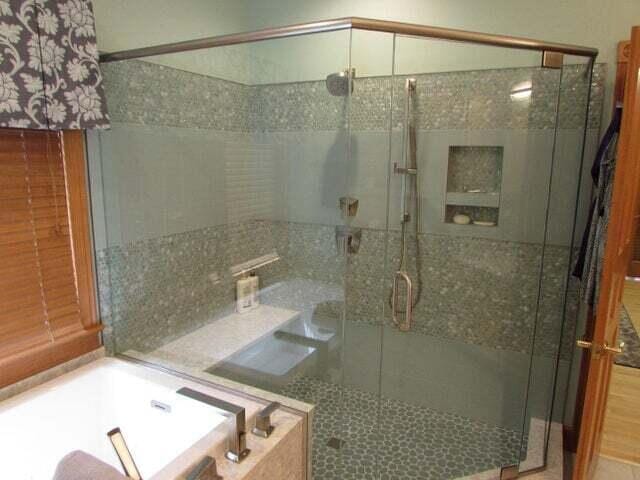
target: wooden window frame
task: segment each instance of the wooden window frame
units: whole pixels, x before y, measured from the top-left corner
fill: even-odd
[[[66,194],[67,198],[73,265],[75,273],[81,320],[84,329],[53,342],[42,345],[0,358],[0,388],[14,383],[99,348],[102,343],[100,333],[102,327],[98,319],[91,231],[91,222],[84,137],[84,132],[79,130],[65,130],[61,135]]]

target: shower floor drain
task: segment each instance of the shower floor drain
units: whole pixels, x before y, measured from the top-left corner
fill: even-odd
[[[340,450],[344,444],[344,441],[336,437],[332,437],[327,441],[327,446],[337,450]]]

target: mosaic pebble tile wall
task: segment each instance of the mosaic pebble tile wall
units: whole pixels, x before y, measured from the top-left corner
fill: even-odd
[[[556,106],[559,93],[563,99],[558,125],[561,129],[584,128],[584,101],[588,91],[588,84],[583,77],[586,67],[577,65],[563,69],[562,86],[560,82],[560,71],[535,68],[519,68],[413,75],[419,86],[417,91],[416,122],[417,129],[434,130],[450,129],[471,130],[494,129],[554,129],[556,125]],[[293,84],[255,86],[259,111],[270,114],[252,117],[254,129],[261,131],[332,130],[350,118],[350,129],[357,131],[387,130],[389,126],[389,110],[393,104],[392,119],[393,129],[402,128],[404,103],[403,91],[406,75],[394,78],[382,77],[356,79],[350,107],[346,106],[344,98],[327,96],[324,81],[304,82]],[[589,128],[599,128],[606,65],[598,64],[593,73]],[[513,102],[508,94],[514,86],[529,81],[532,89],[531,102]]]
[[[536,342],[537,353],[554,355],[557,346],[558,330],[561,320],[569,252],[565,247],[547,246],[542,263],[542,245],[490,240],[475,237],[453,237],[442,235],[420,235],[420,251],[422,270],[422,301],[417,303],[414,319],[414,331],[429,335],[520,352],[531,351],[531,339],[537,311],[539,320],[537,333],[543,341]],[[288,245],[278,247],[286,252],[291,276],[345,285],[346,320],[378,324],[383,317],[390,322],[388,303],[391,288],[389,275],[383,261],[386,241],[389,245],[388,261],[392,270],[399,262],[399,232],[390,232],[389,238],[379,230],[363,229],[359,254],[348,256],[346,260],[336,256],[333,247],[333,227],[294,223],[280,225],[287,233],[276,234],[277,238],[288,239]],[[537,308],[539,271],[543,272],[540,304]],[[417,272],[410,267],[409,272],[415,283]],[[410,247],[409,254],[412,259],[416,254]]]
[[[254,220],[249,222],[211,227],[124,245],[115,245],[97,252],[101,312],[106,328],[107,347],[113,350],[151,350],[233,309],[234,283],[228,272],[229,265],[277,250],[283,260],[260,271],[262,287],[290,278],[309,278],[344,286],[348,321],[376,323],[382,319],[390,287],[384,264],[386,232],[364,228],[359,254],[343,258],[335,255],[334,226]],[[420,235],[424,300],[416,308],[416,332],[522,352],[531,349],[542,255],[542,245],[440,235]],[[248,132],[252,131],[335,130],[342,126],[347,114],[345,98],[328,96],[323,81],[294,84],[249,86],[207,77],[144,62],[135,61],[106,64],[104,70],[109,106],[114,122]],[[418,75],[421,86],[417,105],[418,129],[462,128],[506,128],[545,129],[554,128],[554,112],[560,72],[527,68]],[[559,334],[569,253],[568,247],[550,246],[545,250],[539,327],[536,332],[536,352],[553,355]],[[391,78],[358,78],[349,114],[352,129],[387,131],[389,124]],[[584,67],[565,68],[562,88],[568,99],[560,104],[560,128],[582,128],[584,108],[578,99],[586,97],[586,82],[580,80]],[[496,85],[506,92],[514,82],[533,81],[532,108],[524,109],[505,98],[495,98]],[[594,77],[588,128],[598,129],[602,100],[605,68],[598,64]],[[389,232],[389,265],[398,265],[399,240],[396,232]],[[401,112],[401,98],[394,100],[394,111]],[[403,78],[397,78],[397,87],[402,88]],[[212,271],[219,273],[219,279],[211,278]]]
[[[124,351],[131,349],[149,351],[203,325],[212,319],[213,314],[226,315],[235,309],[235,283],[229,270],[231,266],[271,252],[286,241],[277,237],[278,232],[270,223],[257,221],[208,228],[136,242],[125,246],[115,246],[97,251],[97,267],[101,314],[105,328],[106,347],[111,351]],[[285,278],[286,262],[278,262],[261,273],[261,287]]]
[[[142,61],[115,62],[101,65],[105,81],[109,88],[108,105],[112,108],[114,121],[128,123],[152,125],[168,125],[226,131],[251,131],[250,122],[252,101],[251,88],[242,84],[213,78]]]
[[[485,192],[500,193],[503,147],[477,147],[451,146],[449,152],[449,159],[447,181],[447,192],[465,192],[471,189],[479,189]]]
[[[140,242],[124,247],[116,246],[98,252],[98,268],[102,313],[107,329],[106,334],[120,351],[131,349],[149,351],[208,322],[213,317],[230,313],[234,307],[234,283],[229,273],[229,266],[277,250],[283,260],[260,272],[262,287],[291,278],[310,279],[345,287],[346,318],[350,321],[377,324],[384,317],[390,322],[387,302],[390,292],[390,286],[383,262],[386,234],[378,230],[364,229],[359,253],[343,258],[335,254],[333,227],[285,222],[254,221],[243,225],[216,227]],[[541,245],[436,235],[420,235],[423,285],[422,300],[416,307],[414,332],[520,352],[530,351],[538,297],[537,291],[542,251]],[[566,248],[547,246],[537,335],[546,341],[536,342],[538,353],[554,355],[561,317],[568,252]],[[399,248],[393,248],[389,260],[393,266],[398,264]],[[334,311],[324,312],[339,318],[342,309],[340,303],[334,303]],[[389,239],[390,245],[399,245],[398,232],[392,232]],[[220,279],[216,282],[210,278],[211,272],[218,272]]]
[[[389,127],[389,111],[392,102],[394,128],[401,128],[403,119],[403,96],[391,92],[402,92],[405,77],[379,77],[356,79],[350,107],[343,97],[328,96],[324,81],[251,86],[196,74],[142,61],[108,63],[102,67],[110,95],[108,99],[110,111],[117,122],[204,128],[226,131],[270,131],[333,130],[345,126],[348,117],[352,131],[375,130],[386,131]],[[518,68],[414,75],[420,86],[417,97],[417,129],[555,129],[557,98],[560,92],[559,129],[584,128],[584,102],[589,84],[584,79],[586,68],[583,64],[564,68],[560,85],[560,70],[544,70],[537,68]],[[588,124],[588,128],[599,129],[604,91],[605,64],[597,64],[594,69]],[[531,81],[532,95],[530,102],[513,102],[507,94],[515,84]]]

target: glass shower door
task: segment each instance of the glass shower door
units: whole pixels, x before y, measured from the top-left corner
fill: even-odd
[[[348,158],[348,79],[350,32],[346,30],[126,60],[103,65],[113,129],[94,133],[89,138],[91,185],[101,316],[105,326],[105,345],[112,352],[182,372],[191,372],[211,381],[235,382],[245,392],[247,385],[314,405],[314,465],[320,479],[336,465],[336,441],[343,438],[338,407],[341,393],[345,255],[341,251],[349,237],[340,205],[349,203],[345,181],[350,176]]]
[[[396,36],[393,63],[388,215],[380,373],[380,437],[383,444],[379,465],[380,478],[424,478],[451,479],[525,463],[527,450],[522,447],[540,424],[544,437],[545,420],[525,417],[544,252],[561,70],[539,67],[542,53]]]

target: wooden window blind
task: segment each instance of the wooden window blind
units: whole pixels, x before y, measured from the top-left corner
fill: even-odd
[[[84,152],[81,133],[26,130],[0,129],[0,387],[99,347],[91,255]]]

